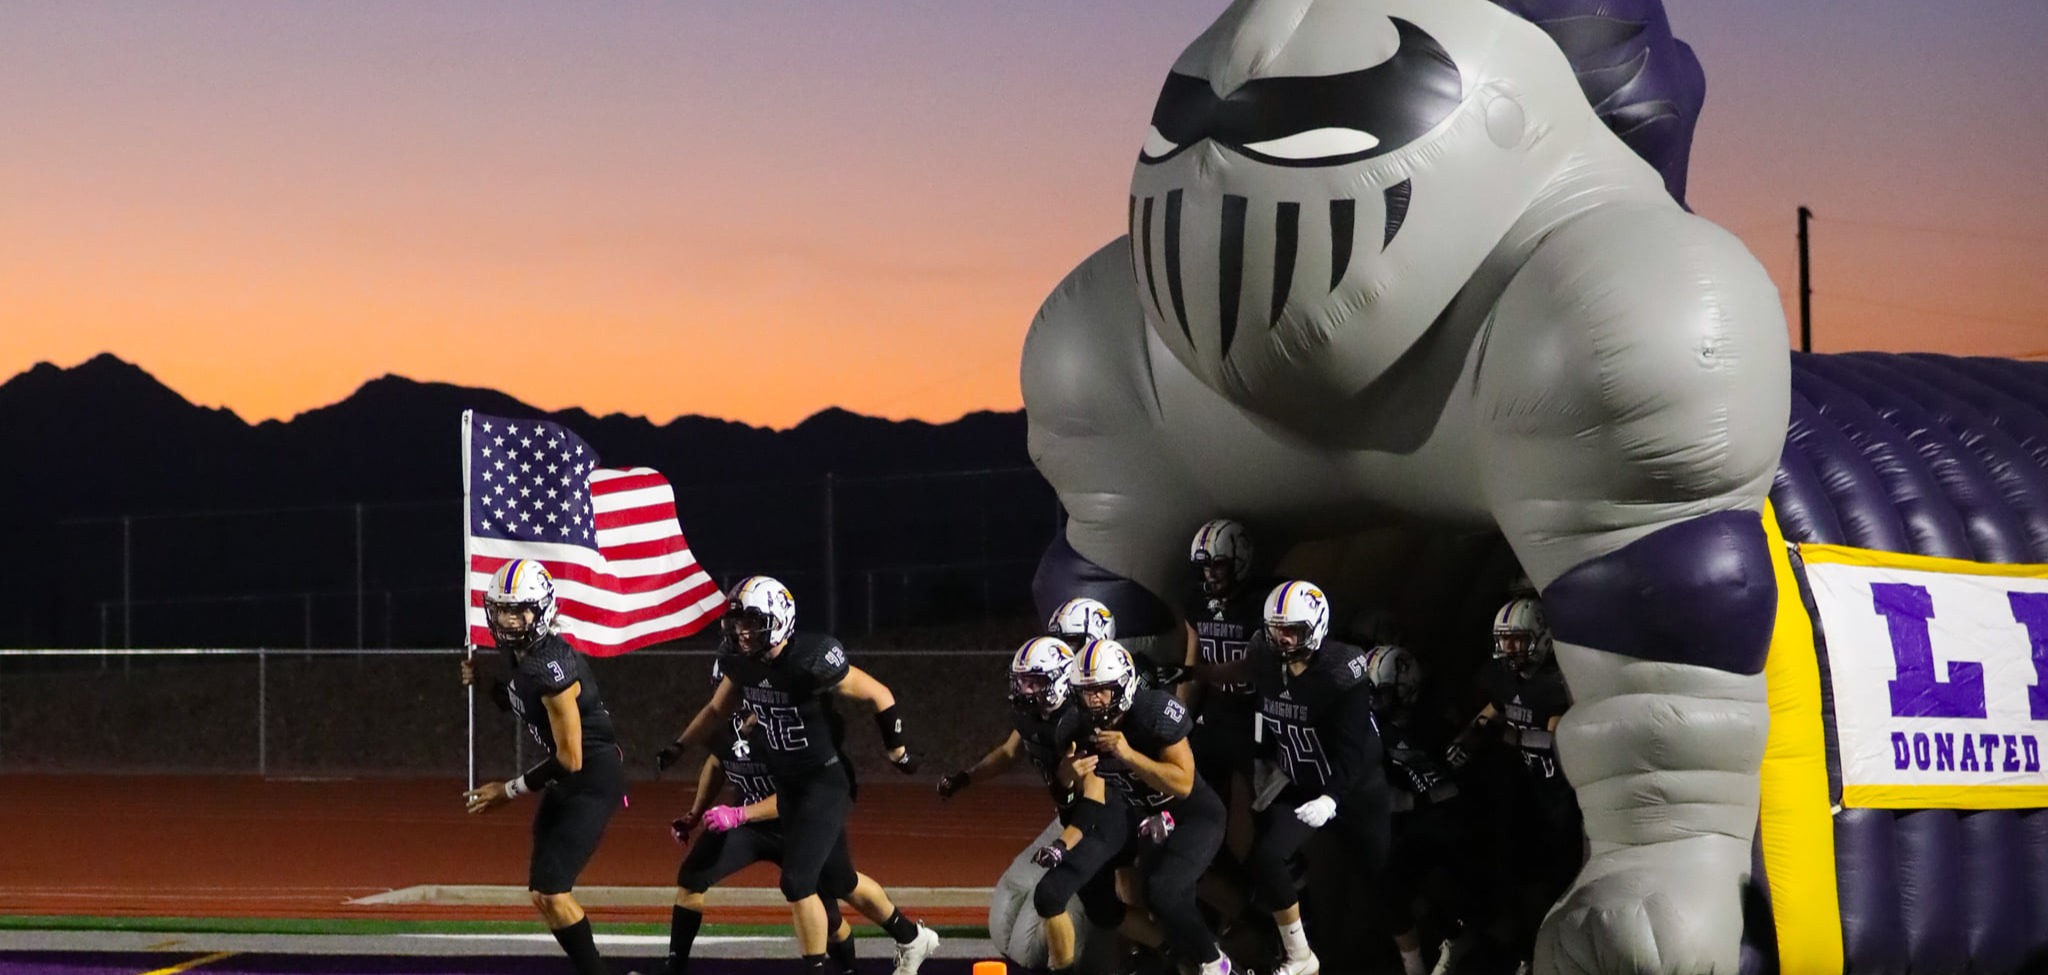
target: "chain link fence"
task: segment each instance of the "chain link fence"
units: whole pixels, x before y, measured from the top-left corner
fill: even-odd
[[[134,650],[0,649],[0,773],[229,773],[274,777],[465,776],[474,746],[478,775],[502,778],[539,760],[515,716],[492,703],[486,679],[472,704],[459,679],[460,649],[311,650],[154,648]],[[890,687],[903,705],[914,750],[934,775],[970,763],[1008,734],[1004,659],[1031,626],[1020,620],[922,634],[952,644],[938,649],[852,648],[854,662]],[[652,649],[589,662],[635,776],[651,776],[653,756],[709,698],[710,648]],[[848,751],[864,774],[885,774],[879,739],[869,720],[841,705],[848,719]],[[492,653],[477,656],[487,677],[498,667]]]
[[[430,648],[460,641],[464,605],[461,501],[442,500],[120,515],[68,521],[56,526],[45,597],[0,604],[0,645],[78,648],[210,647],[237,648]],[[902,627],[982,622],[1030,613],[1029,584],[1041,553],[1060,525],[1060,510],[1050,486],[1031,467],[914,475],[675,485],[681,525],[700,563],[723,584],[757,572],[777,575],[797,593],[807,626],[854,638]]]

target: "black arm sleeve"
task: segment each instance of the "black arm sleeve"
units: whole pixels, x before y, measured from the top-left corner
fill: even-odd
[[[1107,807],[1104,802],[1082,796],[1073,802],[1069,815],[1069,823],[1082,832],[1084,839],[1091,838],[1099,839],[1107,833],[1109,824]]]
[[[1370,685],[1361,680],[1335,699],[1329,713],[1318,722],[1318,735],[1330,751],[1330,773],[1324,793],[1336,799],[1357,788],[1384,783],[1385,773],[1382,764],[1383,750],[1372,714]]]
[[[567,774],[567,769],[552,755],[522,775],[523,784],[528,791],[538,792]]]
[[[886,750],[892,750],[905,745],[902,720],[898,708],[893,704],[888,708],[877,712],[874,717],[878,732]]]

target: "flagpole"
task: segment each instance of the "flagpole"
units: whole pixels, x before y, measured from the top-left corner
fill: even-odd
[[[470,608],[471,534],[470,518],[471,450],[471,434],[472,410],[463,410],[461,427],[462,471],[463,566],[461,593],[462,599],[462,644],[466,662],[473,662],[474,645],[470,641],[471,630],[467,619]],[[476,789],[476,690],[474,675],[465,690],[467,701],[467,771],[466,790]]]

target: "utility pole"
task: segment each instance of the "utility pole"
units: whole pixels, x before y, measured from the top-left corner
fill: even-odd
[[[1799,272],[1800,332],[1800,351],[1811,353],[1812,347],[1810,264],[1808,224],[1812,216],[1811,210],[1803,205],[1797,209],[1798,224],[1797,237]]]

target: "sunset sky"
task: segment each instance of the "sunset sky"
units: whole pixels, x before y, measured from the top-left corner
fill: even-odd
[[[44,360],[68,367],[104,351],[135,362],[190,399],[259,421],[329,404],[384,373],[497,388],[537,405],[670,418],[691,412],[784,428],[829,405],[884,416],[947,420],[977,408],[1018,408],[1017,350],[1037,304],[1075,262],[1120,232],[1132,159],[1167,66],[1224,5],[1222,0],[694,0],[632,5],[408,1],[379,3],[0,3],[0,381]],[[1709,83],[1690,179],[1693,208],[1743,236],[1777,281],[1796,329],[1794,207],[1813,207],[1816,348],[2048,354],[2048,1],[2022,0],[1667,0],[1677,33],[1699,51]]]

